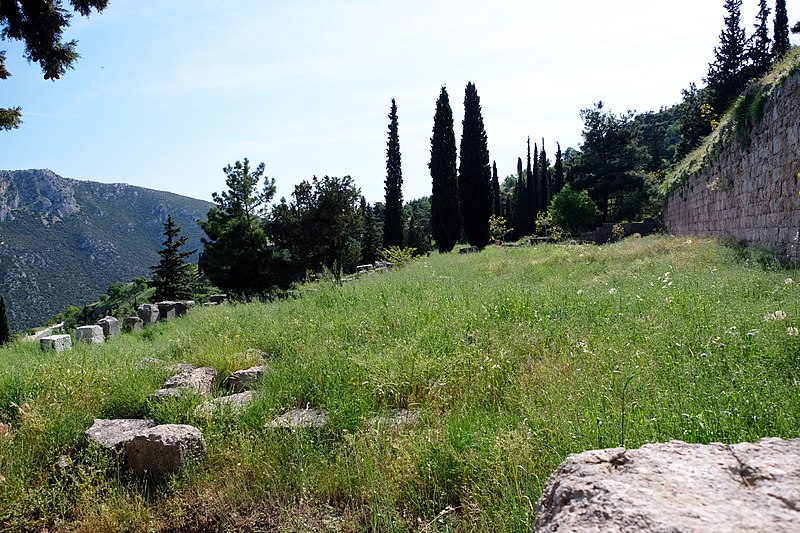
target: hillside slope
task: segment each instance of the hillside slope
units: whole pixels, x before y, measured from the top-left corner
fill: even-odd
[[[0,171],[0,293],[6,298],[12,330],[16,331],[38,325],[71,304],[80,305],[94,301],[110,284],[128,281],[136,276],[150,276],[149,267],[157,262],[163,236],[163,223],[170,213],[188,239],[189,249],[199,248],[202,231],[195,222],[205,216],[212,203],[170,193],[122,184],[107,184],[63,178],[49,170]]]

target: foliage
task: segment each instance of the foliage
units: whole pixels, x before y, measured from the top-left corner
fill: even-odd
[[[382,247],[382,241],[381,237],[382,233],[381,228],[376,219],[374,209],[365,199],[362,195],[360,208],[362,220],[361,255],[360,263],[372,264],[377,260],[379,251]]]
[[[513,224],[516,229],[514,235],[517,240],[523,236],[530,234],[530,217],[532,216],[530,207],[528,189],[528,177],[529,173],[523,173],[522,162],[521,158],[518,158],[517,165],[517,176],[516,180],[514,209],[513,218]]]
[[[431,212],[431,222],[433,238],[440,253],[445,253],[451,251],[460,237],[461,231],[461,221],[459,207],[459,198],[456,168],[456,148],[452,112],[446,87],[443,86],[437,100],[431,142],[431,157],[429,165],[432,181]]]
[[[0,296],[0,346],[7,344],[11,339],[10,327],[8,317],[4,296]]]
[[[767,99],[767,87],[756,84],[748,86],[748,87],[737,100],[734,105],[732,111],[732,116],[735,126],[735,134],[741,146],[746,147],[750,142],[749,134],[753,127],[760,122],[763,116],[764,107]]]
[[[417,255],[425,255],[431,251],[430,233],[426,230],[424,221],[420,220],[419,215],[415,212],[413,212],[409,218],[407,243],[409,248],[415,249]]]
[[[552,218],[553,224],[561,228],[569,235],[575,236],[594,228],[600,218],[600,212],[586,190],[576,191],[568,184],[553,198],[548,210]]]
[[[493,161],[492,166],[492,196],[493,214],[499,216],[501,213],[501,198],[499,180],[496,163],[497,162]]]
[[[563,239],[566,234],[563,228],[557,225],[553,221],[553,216],[549,210],[539,213],[535,222],[536,232],[543,235],[552,241],[557,242]]]
[[[193,295],[191,264],[185,260],[198,250],[186,251],[181,251],[189,237],[180,235],[180,229],[175,223],[171,215],[169,215],[164,225],[164,234],[165,238],[162,249],[157,252],[161,257],[159,264],[151,267],[153,274],[152,286],[156,288],[154,297],[157,301],[189,299]]]
[[[394,97],[391,101],[390,119],[387,146],[387,161],[386,165],[387,175],[385,182],[385,211],[383,241],[385,246],[402,246],[404,242],[404,225],[402,213],[403,202],[402,197],[402,181],[401,158],[399,146],[397,109]]]
[[[69,26],[71,13],[62,7],[62,0],[27,0],[23,2],[13,1],[3,2],[0,11],[0,32],[3,40],[11,40],[23,42],[25,49],[25,57],[28,61],[39,64],[44,74],[44,79],[57,80],[70,68],[79,56],[76,50],[77,41],[73,40],[68,42],[62,40],[64,30]],[[93,9],[100,13],[108,6],[108,0],[69,0],[73,10],[83,16],[88,17]],[[0,108],[0,130],[10,130],[18,127],[21,123],[21,108]],[[5,66],[5,52],[0,50],[0,79],[7,79],[10,75]]]
[[[462,122],[462,136],[460,148],[460,161],[458,173],[459,202],[463,229],[467,242],[473,246],[484,247],[489,239],[488,221],[492,211],[491,194],[491,177],[487,139],[481,112],[480,100],[473,82],[468,82],[465,90],[464,105],[464,118]]]
[[[542,212],[546,210],[550,199],[549,172],[549,162],[547,159],[544,141],[544,137],[542,139],[541,151],[539,153],[539,162],[537,166],[539,175],[537,179],[539,183],[538,190],[539,202],[537,211]]]
[[[688,89],[682,90],[683,99],[679,107],[679,121],[681,137],[674,157],[679,160],[694,150],[703,140],[718,124],[719,118],[713,107],[710,90],[706,87],[699,89],[693,82]]]
[[[490,215],[489,224],[489,228],[490,238],[492,241],[505,240],[508,235],[513,231],[513,228],[509,227],[507,219],[505,217],[494,215]]]
[[[725,25],[720,35],[720,45],[714,48],[714,62],[709,64],[707,80],[712,99],[711,103],[714,109],[726,109],[746,85],[747,81],[747,46],[748,40],[740,21],[742,0],[725,0],[724,6],[727,14],[724,18]]]
[[[773,41],[772,56],[776,59],[782,58],[789,50],[791,45],[789,37],[789,23],[785,0],[776,0],[774,24]]]
[[[411,263],[417,259],[416,249],[408,247],[402,247],[392,246],[381,250],[379,254],[381,260],[390,263],[397,268]]]
[[[759,0],[759,10],[756,18],[757,22],[754,33],[750,40],[750,44],[747,53],[749,64],[747,75],[747,79],[757,79],[764,75],[770,68],[773,60],[771,47],[772,42],[769,36],[768,27],[768,21],[770,10],[767,6],[767,0]]]
[[[553,181],[554,187],[552,192],[554,197],[564,187],[565,179],[563,159],[563,155],[561,150],[560,143],[557,143],[557,148],[554,165],[554,177]]]

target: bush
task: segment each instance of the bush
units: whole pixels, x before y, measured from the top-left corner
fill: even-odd
[[[589,196],[587,190],[574,191],[568,183],[552,200],[549,207],[553,224],[561,228],[570,235],[574,236],[582,232],[591,230],[595,227],[600,216],[598,208]]]

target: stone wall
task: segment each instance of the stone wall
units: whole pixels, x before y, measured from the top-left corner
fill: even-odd
[[[749,132],[749,141],[742,142],[735,136],[724,142],[716,154],[708,157],[704,167],[668,196],[664,204],[663,219],[665,229],[673,235],[691,235],[732,240],[770,249],[794,263],[800,263],[800,182],[800,71],[789,77],[775,89],[765,105],[762,119]]]

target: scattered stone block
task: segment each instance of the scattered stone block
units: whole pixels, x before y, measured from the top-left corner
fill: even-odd
[[[195,416],[202,417],[207,417],[223,415],[225,414],[234,415],[238,414],[245,410],[252,401],[255,395],[253,391],[248,391],[221,397],[207,401],[197,407],[194,412]]]
[[[212,295],[208,297],[208,302],[217,305],[219,305],[227,302],[227,294],[215,294],[217,295]]]
[[[263,377],[267,370],[267,366],[255,366],[250,368],[233,372],[227,381],[228,386],[235,392],[240,392],[252,390]]]
[[[161,302],[157,302],[156,304],[158,308],[158,320],[163,321],[169,320],[175,318],[176,312],[177,303],[173,301],[163,301]]]
[[[164,384],[162,388],[154,393],[153,399],[157,400],[170,397],[176,397],[188,393],[194,392],[206,396],[211,394],[214,380],[217,374],[215,369],[207,367],[196,368],[192,367],[168,379]]]
[[[416,410],[400,409],[393,409],[388,413],[374,417],[368,420],[367,426],[378,431],[397,431],[414,426],[419,422],[420,416],[420,412]]]
[[[781,532],[800,531],[800,439],[787,440],[768,438],[758,442],[729,445],[714,443],[707,445],[689,444],[679,441],[648,445],[632,450],[621,448],[594,450],[568,456],[548,480],[538,504],[534,532],[627,532],[760,531]]]
[[[159,312],[157,304],[143,304],[139,306],[137,311],[138,317],[142,320],[144,324],[150,324],[154,323],[158,320],[159,316]]]
[[[122,451],[128,442],[132,440],[136,435],[156,426],[153,420],[131,419],[94,419],[93,425],[85,431],[87,439],[104,447],[118,451]]]
[[[177,424],[167,424],[153,427],[135,436],[125,447],[129,467],[138,475],[144,477],[158,478],[168,474],[181,474],[189,462],[200,460],[205,454],[205,444],[202,434],[199,429],[189,425]]]
[[[50,335],[40,339],[40,346],[41,350],[46,351],[53,350],[57,352],[60,352],[72,349],[72,341],[70,335]]]
[[[191,309],[197,304],[194,300],[181,300],[176,302],[175,312],[177,317],[183,316]]]
[[[144,321],[138,317],[128,317],[124,318],[123,323],[123,330],[127,332],[139,332],[143,331],[144,327]]]
[[[120,324],[117,318],[111,316],[107,316],[102,319],[98,321],[98,325],[102,328],[103,333],[106,338],[112,337],[120,335]]]
[[[329,417],[327,413],[319,409],[307,408],[300,408],[291,410],[267,423],[265,427],[271,428],[308,429],[321,429],[327,426],[329,422]]]
[[[105,340],[102,327],[98,325],[79,326],[75,332],[76,342],[84,342],[92,344],[103,344]]]

